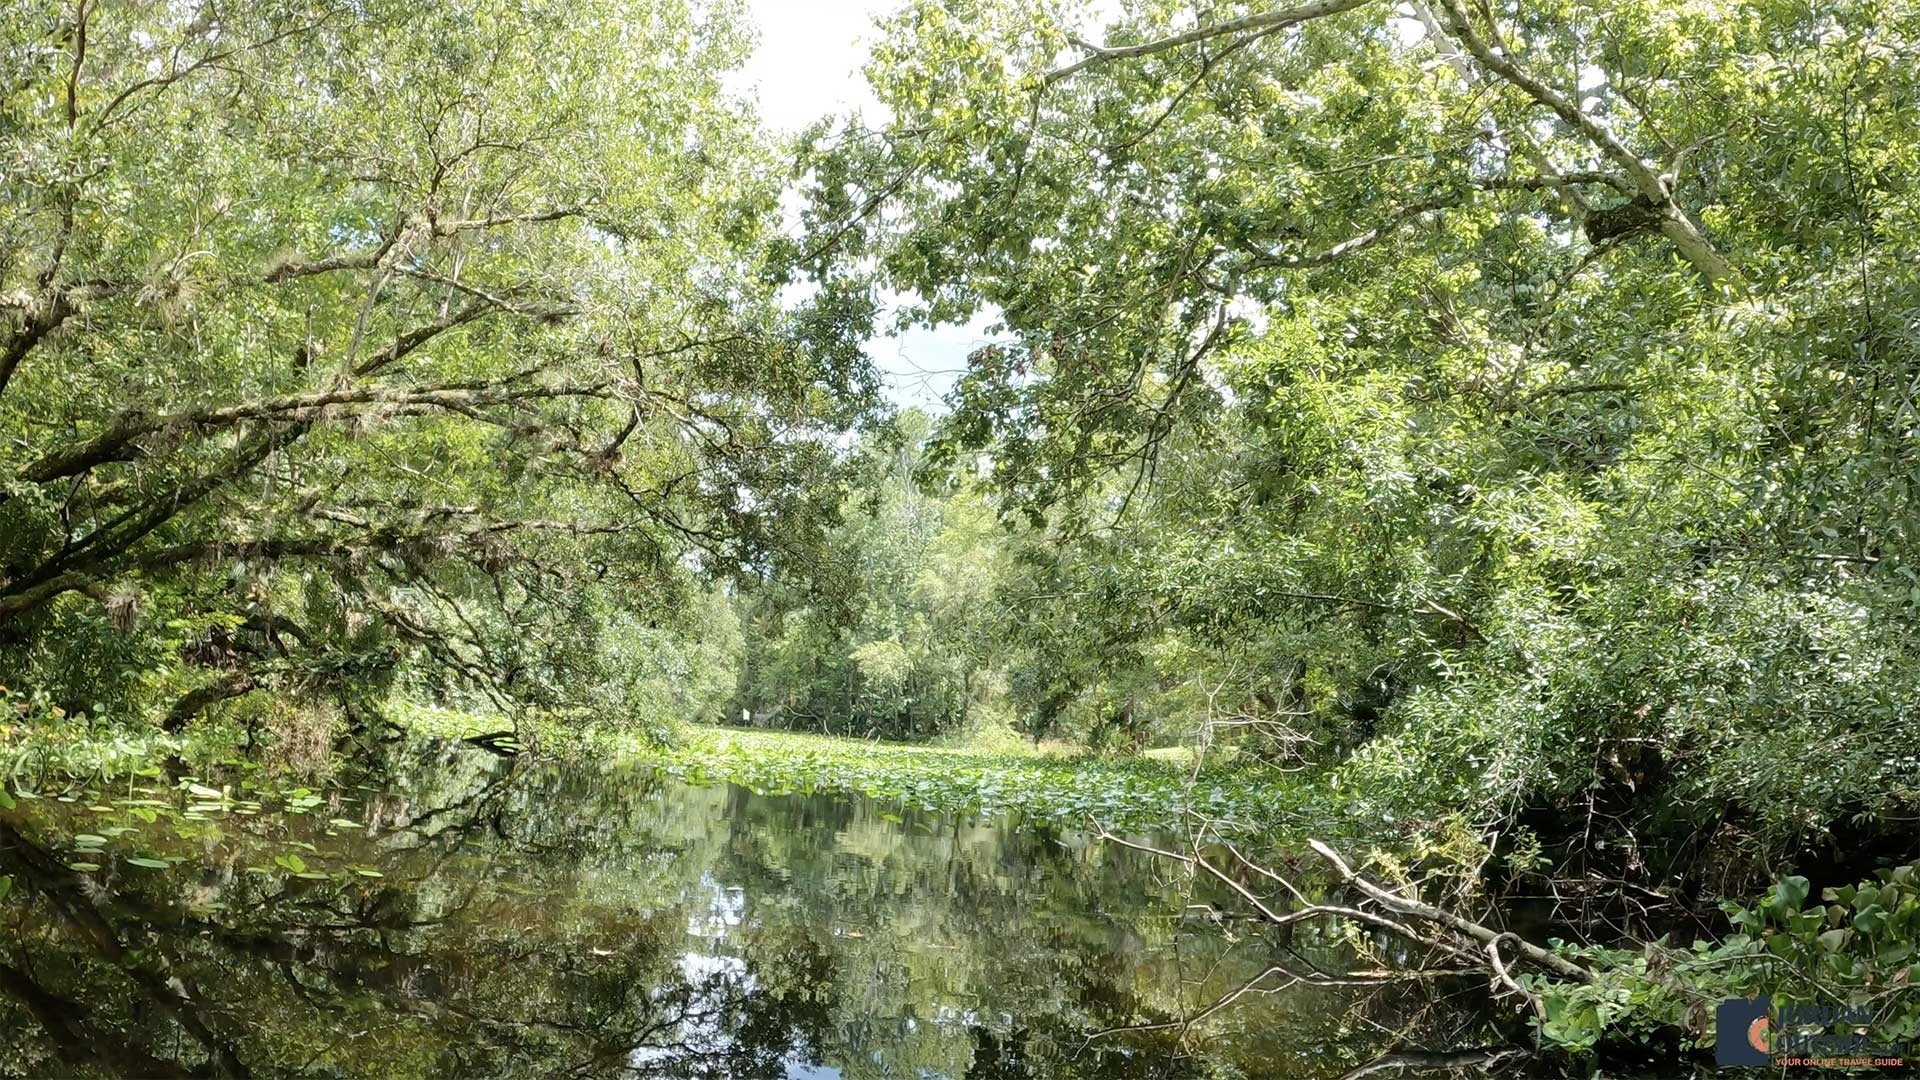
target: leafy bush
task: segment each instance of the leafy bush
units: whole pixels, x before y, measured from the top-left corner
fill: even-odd
[[[1712,1045],[1714,1005],[1727,998],[1769,996],[1775,1003],[1864,1007],[1877,1018],[1866,1034],[1878,1042],[1903,1042],[1920,1037],[1920,997],[1908,989],[1920,983],[1920,862],[1886,869],[1855,885],[1822,889],[1820,901],[1813,901],[1811,884],[1805,876],[1785,876],[1754,903],[1724,902],[1732,931],[1718,942],[1698,941],[1688,950],[1657,942],[1642,949],[1564,947],[1565,954],[1585,962],[1597,976],[1587,985],[1530,979],[1544,1001],[1541,1037],[1566,1050],[1587,1051],[1606,1039],[1643,1040],[1662,1030],[1679,1030],[1697,1046]]]

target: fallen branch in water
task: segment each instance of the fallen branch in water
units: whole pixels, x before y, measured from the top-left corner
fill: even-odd
[[[503,730],[465,737],[460,742],[478,747],[498,756],[507,757],[517,756],[521,750],[521,740],[517,732],[510,730]]]
[[[1104,841],[1187,864],[1224,884],[1244,900],[1265,923],[1284,927],[1313,918],[1341,919],[1382,930],[1468,965],[1468,970],[1485,973],[1498,993],[1519,995],[1536,1016],[1544,1019],[1544,1005],[1539,996],[1518,981],[1502,949],[1510,946],[1516,959],[1559,979],[1590,984],[1594,973],[1509,931],[1495,929],[1384,886],[1359,874],[1338,852],[1319,840],[1307,840],[1308,848],[1330,865],[1341,884],[1359,892],[1365,899],[1360,906],[1309,901],[1304,892],[1280,874],[1249,861],[1235,849],[1228,848],[1245,868],[1276,883],[1292,897],[1293,907],[1281,911],[1198,850],[1183,854],[1119,837],[1095,821],[1096,835]]]
[[[1279,993],[1296,986],[1327,987],[1376,987],[1399,981],[1399,972],[1348,972],[1341,976],[1316,972],[1298,972],[1279,962],[1271,962],[1265,969],[1240,985],[1224,993],[1191,1014],[1175,1020],[1118,1026],[1099,1030],[1088,1035],[1084,1045],[1117,1034],[1177,1030],[1183,1040],[1193,1027],[1248,995]],[[1275,975],[1284,976],[1284,980],[1271,985],[1262,985]]]
[[[1332,865],[1344,883],[1352,885],[1378,902],[1405,914],[1436,923],[1474,940],[1492,951],[1505,939],[1514,942],[1519,953],[1529,961],[1560,976],[1582,982],[1592,982],[1594,977],[1591,972],[1547,950],[1526,941],[1510,931],[1497,931],[1437,907],[1387,890],[1361,876],[1351,868],[1338,853],[1321,841],[1308,839],[1308,846]]]
[[[1527,1052],[1515,1047],[1495,1047],[1453,1052],[1395,1052],[1386,1054],[1342,1075],[1339,1080],[1355,1080],[1387,1071],[1407,1069],[1431,1070],[1438,1069],[1454,1070],[1479,1069],[1484,1073],[1512,1060],[1525,1056]]]
[[[1474,950],[1420,933],[1404,922],[1358,908],[1324,904],[1308,904],[1287,912],[1276,912],[1248,888],[1197,853],[1188,855],[1130,841],[1115,835],[1096,823],[1099,838],[1128,848],[1185,863],[1207,873],[1228,886],[1257,911],[1262,920],[1273,925],[1284,926],[1311,919],[1326,917],[1343,918],[1381,929],[1436,950],[1449,953],[1476,966],[1481,962]],[[1288,884],[1288,889],[1298,898],[1301,894]],[[1268,871],[1261,871],[1278,881],[1282,879]]]

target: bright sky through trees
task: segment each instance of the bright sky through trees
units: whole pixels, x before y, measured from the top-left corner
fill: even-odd
[[[894,6],[884,0],[749,0],[749,16],[758,33],[754,51],[747,64],[730,78],[729,86],[752,100],[763,123],[781,132],[794,133],[824,116],[859,112],[876,119],[883,113],[860,71],[873,36],[873,22]],[[887,397],[896,404],[940,411],[942,399],[964,368],[967,355],[992,339],[987,330],[993,320],[982,317],[964,325],[912,329],[894,336],[878,336],[869,343],[871,355],[885,376]]]

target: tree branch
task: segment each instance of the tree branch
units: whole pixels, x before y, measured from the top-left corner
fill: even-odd
[[[1603,185],[1631,191],[1624,177],[1604,172],[1570,172],[1552,175],[1486,178],[1472,181],[1463,192],[1416,201],[1396,210],[1381,224],[1320,251],[1297,254],[1279,255],[1248,245],[1244,248],[1255,256],[1254,267],[1301,269],[1323,267],[1375,246],[1401,228],[1432,212],[1456,208],[1469,203],[1476,192],[1564,190],[1572,193],[1580,185]]]
[[[1122,46],[1106,46],[1075,40],[1074,44],[1089,54],[1080,60],[1047,73],[1042,78],[1043,84],[1050,85],[1097,64],[1112,60],[1146,56],[1204,40],[1247,31],[1269,31],[1340,13],[1363,5],[1370,0],[1317,0],[1297,7],[1252,14],[1139,44]]]
[[[18,476],[21,480],[38,484],[82,474],[107,461],[120,460],[133,441],[167,430],[223,428],[254,420],[291,419],[312,422],[324,420],[341,406],[372,405],[386,407],[423,406],[457,411],[535,399],[604,396],[607,385],[511,388],[511,384],[525,380],[527,372],[504,378],[417,388],[374,386],[349,386],[326,391],[289,395],[228,406],[152,416],[136,411],[122,413],[107,430],[71,450],[43,457]]]
[[[1526,71],[1501,49],[1489,44],[1474,27],[1460,0],[1439,0],[1450,33],[1484,66],[1556,114],[1620,167],[1632,181],[1637,191],[1660,211],[1660,229],[1689,263],[1711,282],[1742,289],[1740,276],[1676,201],[1670,183],[1661,170],[1628,147],[1604,121],[1580,109],[1574,101]]]
[[[1507,931],[1496,931],[1435,906],[1385,889],[1356,873],[1338,853],[1321,841],[1308,839],[1308,846],[1330,864],[1343,881],[1387,908],[1440,925],[1486,946],[1496,945],[1504,940],[1513,942],[1517,952],[1531,962],[1560,976],[1584,983],[1593,982],[1592,973],[1558,955],[1530,943]]]

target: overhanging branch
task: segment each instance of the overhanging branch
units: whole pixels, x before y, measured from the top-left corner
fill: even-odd
[[[1296,7],[1257,13],[1208,25],[1140,44],[1119,46],[1107,46],[1076,40],[1074,44],[1087,52],[1086,56],[1073,63],[1046,73],[1042,78],[1044,84],[1051,85],[1090,67],[1108,61],[1146,56],[1217,37],[1245,32],[1267,32],[1336,14],[1362,6],[1370,0],[1318,0]]]
[[[1477,30],[1460,0],[1440,0],[1441,11],[1448,30],[1479,63],[1556,114],[1623,170],[1640,195],[1653,204],[1660,213],[1659,229],[1690,264],[1712,283],[1741,287],[1741,277],[1677,202],[1668,179],[1656,165],[1631,150],[1603,120],[1581,109],[1578,104],[1519,65],[1501,48],[1490,44]]]
[[[205,408],[155,416],[136,411],[122,414],[102,433],[70,450],[43,457],[21,473],[19,479],[38,484],[79,475],[108,461],[119,460],[135,441],[166,430],[200,430],[226,428],[248,422],[277,419],[316,422],[336,417],[358,406],[395,407],[421,406],[456,411],[540,399],[605,396],[607,384],[580,386],[518,386],[529,372],[501,378],[414,388],[382,386],[349,386],[323,391],[279,396],[217,408]]]

